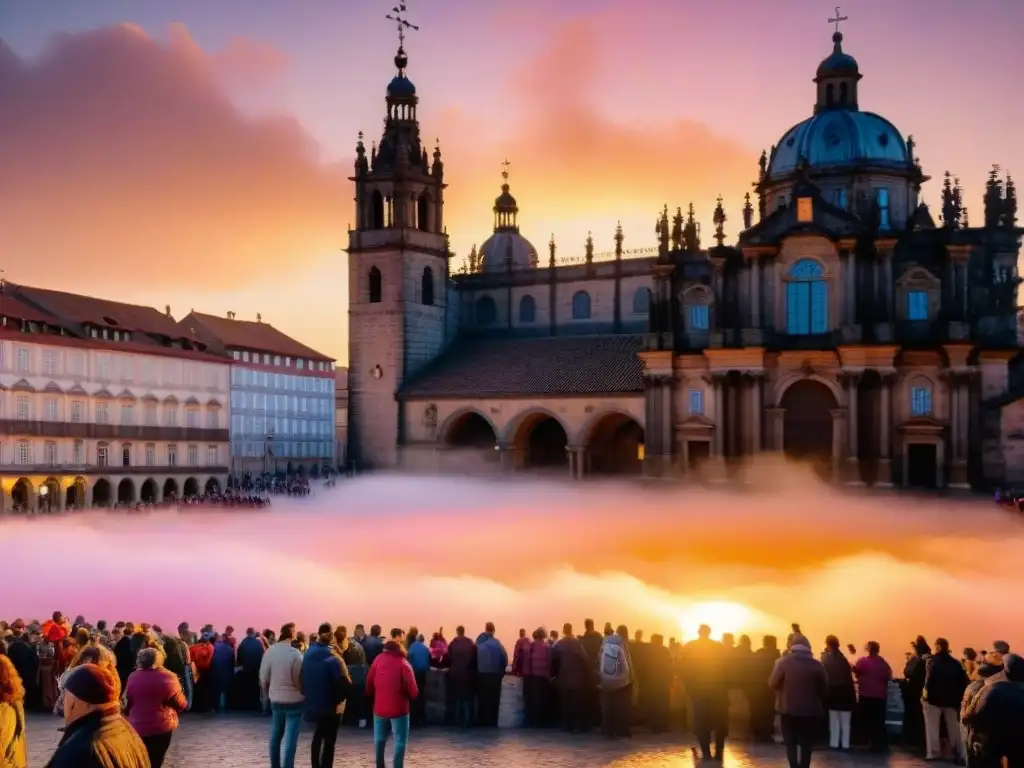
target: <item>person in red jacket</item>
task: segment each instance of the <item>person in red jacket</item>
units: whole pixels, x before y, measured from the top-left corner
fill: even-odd
[[[403,768],[410,723],[410,702],[420,694],[412,667],[406,659],[406,650],[402,641],[403,633],[401,629],[393,629],[382,653],[372,663],[366,681],[365,692],[367,697],[373,699],[375,757],[377,768],[385,768],[385,748],[389,732],[394,733],[395,743],[393,762],[394,768]]]
[[[178,714],[187,708],[187,700],[176,675],[164,668],[162,652],[155,648],[145,648],[140,651],[137,658],[137,669],[128,678],[125,693],[126,705],[125,712],[130,723],[142,740],[150,759],[152,768],[161,768],[174,731],[178,726]]]

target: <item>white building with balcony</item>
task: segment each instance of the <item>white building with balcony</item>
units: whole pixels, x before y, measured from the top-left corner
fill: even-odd
[[[160,501],[218,491],[226,485],[229,461],[228,425],[230,421],[229,389],[230,359],[207,351],[202,342],[186,337],[173,318],[154,309],[59,292],[5,284],[0,295],[0,510],[53,510]]]

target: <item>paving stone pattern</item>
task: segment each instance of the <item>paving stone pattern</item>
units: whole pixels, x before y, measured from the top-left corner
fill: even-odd
[[[677,768],[694,765],[691,740],[682,734],[653,736],[639,731],[631,740],[608,741],[595,733],[574,737],[556,732],[453,730],[433,728],[412,733],[405,763],[408,768],[534,768],[539,765],[549,768]],[[164,768],[256,768],[269,765],[267,750],[269,718],[240,715],[187,715],[175,736]],[[898,753],[886,759],[860,753],[840,754],[823,751],[814,756],[813,768],[921,768],[925,762]],[[60,719],[39,715],[28,717],[29,766],[44,766],[60,738]],[[783,747],[727,743],[725,767],[785,768],[786,762]],[[344,729],[339,736],[335,764],[339,768],[369,768],[373,766],[371,733]],[[296,765],[304,768],[310,764],[311,728],[307,726],[300,737]]]

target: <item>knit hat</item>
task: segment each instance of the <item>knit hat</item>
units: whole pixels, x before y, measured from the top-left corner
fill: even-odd
[[[65,684],[65,691],[88,704],[99,705],[114,703],[118,700],[119,690],[119,683],[116,677],[108,670],[95,664],[84,664],[74,669]]]

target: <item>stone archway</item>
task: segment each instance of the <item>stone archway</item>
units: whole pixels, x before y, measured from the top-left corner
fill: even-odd
[[[81,509],[85,507],[86,503],[86,498],[87,484],[85,479],[81,477],[76,477],[74,481],[65,491],[65,508],[68,509],[76,508]]]
[[[497,438],[495,430],[492,425],[486,418],[476,411],[468,411],[453,419],[444,432],[442,438],[445,445],[451,448],[473,449],[481,452],[485,458],[490,459],[497,453],[494,449],[497,444]]]
[[[512,445],[521,456],[522,467],[532,469],[567,468],[569,464],[567,432],[561,422],[553,416],[544,412],[536,412],[528,415],[520,422],[515,434]]]
[[[783,448],[785,455],[792,460],[810,464],[815,471],[824,478],[831,478],[833,469],[833,422],[832,411],[839,406],[830,388],[821,382],[811,379],[802,379],[795,382],[785,390],[779,406],[784,409]]]
[[[12,488],[11,495],[12,507],[15,511],[24,512],[28,511],[30,505],[33,499],[34,491],[31,481],[23,477],[17,480]]]
[[[38,506],[40,511],[52,512],[60,509],[61,493],[60,483],[55,477],[48,477],[40,487]]]
[[[210,495],[219,495],[221,491],[220,483],[216,477],[209,477],[205,484],[205,494]]]
[[[185,480],[183,492],[185,498],[191,498],[199,495],[199,484],[195,477],[190,477]]]
[[[152,504],[158,502],[158,487],[156,481],[149,477],[142,485],[140,491],[140,499],[143,503]]]
[[[111,505],[112,497],[112,490],[110,481],[105,478],[100,478],[93,486],[92,501],[94,506],[107,507]]]
[[[129,504],[135,502],[135,485],[133,480],[129,478],[124,478],[118,483],[117,494],[117,500],[119,504]]]
[[[629,415],[619,412],[609,412],[601,415],[593,421],[587,433],[586,441],[588,449],[587,470],[592,474],[631,475],[641,475],[643,464],[642,457],[645,435],[643,427]]]
[[[178,482],[173,478],[167,478],[164,483],[163,488],[163,496],[164,500],[176,499],[179,495]]]

